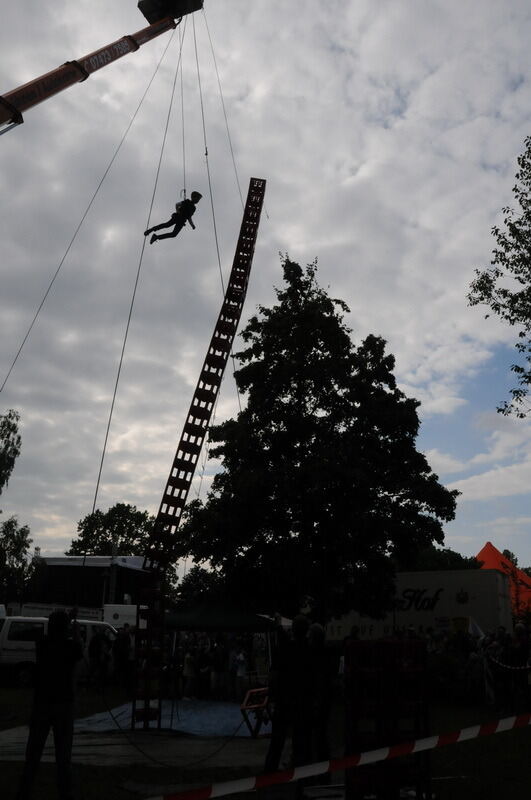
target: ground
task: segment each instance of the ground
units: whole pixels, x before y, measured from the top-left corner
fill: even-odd
[[[199,786],[256,774],[260,771],[268,740],[206,738],[166,733],[116,732],[76,737],[74,757],[77,800],[142,800],[184,787]],[[441,800],[506,800],[529,797],[531,726],[442,748],[431,753],[431,769],[434,795]],[[0,690],[0,755],[2,774],[2,799],[14,797],[21,766],[26,732],[22,727],[28,722],[32,690],[2,686]],[[431,710],[431,728],[434,733],[448,732],[496,718],[496,713],[479,706],[434,704]],[[123,703],[123,695],[115,689],[103,696],[87,688],[79,693],[77,715],[81,717]],[[39,800],[55,799],[55,768],[52,760],[41,765],[35,796]],[[337,701],[333,715],[333,756],[342,756],[343,709]],[[269,800],[295,799],[294,786],[283,786],[262,793]],[[343,782],[343,775],[333,775],[334,783]]]

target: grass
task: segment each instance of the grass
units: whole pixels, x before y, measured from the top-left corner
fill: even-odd
[[[510,800],[531,797],[531,727],[468,741],[438,749],[431,753],[431,771],[435,796],[440,800]],[[75,765],[74,769],[78,800],[137,800],[162,793],[166,787],[178,784],[199,785],[228,780],[250,774],[242,768],[209,768],[207,760],[203,765],[183,770],[137,764],[129,767],[106,767]],[[432,708],[432,731],[436,733],[450,732],[496,718],[496,713],[478,706],[438,704]],[[27,724],[31,703],[31,690],[0,687],[0,730]],[[111,690],[103,697],[91,689],[82,689],[77,696],[77,717],[89,715],[124,702],[125,696],[118,690]],[[35,798],[43,800],[55,798],[55,765],[42,763]],[[2,778],[1,796],[7,800],[14,795],[21,769],[21,763],[1,762]],[[334,740],[341,741],[342,709],[338,705],[335,710]],[[293,797],[293,787],[278,787],[269,798]],[[212,748],[212,743],[205,743],[205,752]]]

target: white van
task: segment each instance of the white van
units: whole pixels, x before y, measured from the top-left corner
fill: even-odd
[[[48,619],[44,617],[11,616],[0,618],[0,670],[15,676],[18,684],[22,686],[27,686],[32,682],[35,660],[35,642],[40,639],[47,633]],[[86,675],[88,662],[87,651],[90,640],[95,633],[103,630],[112,643],[116,636],[116,629],[111,625],[105,622],[92,620],[77,620],[78,625],[84,645],[85,659],[79,670],[79,677]]]

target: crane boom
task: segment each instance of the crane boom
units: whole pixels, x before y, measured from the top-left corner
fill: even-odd
[[[30,81],[0,96],[0,126],[6,126],[0,134],[23,122],[23,112],[69,87],[85,80],[94,72],[124,56],[139,49],[143,45],[156,37],[177,26],[176,18],[202,8],[203,0],[181,0],[165,6],[166,10],[176,17],[169,15],[130,35],[125,36],[76,60],[69,61],[53,70]]]

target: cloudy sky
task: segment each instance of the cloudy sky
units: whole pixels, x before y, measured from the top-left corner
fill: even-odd
[[[280,251],[303,263],[319,258],[319,282],[351,307],[348,322],[357,341],[371,332],[383,335],[396,358],[396,373],[403,391],[422,400],[420,445],[443,483],[462,492],[455,522],[446,527],[446,544],[466,555],[476,554],[487,540],[515,552],[521,565],[531,565],[531,429],[528,422],[504,418],[494,411],[510,386],[515,332],[467,305],[466,295],[475,268],[488,265],[493,244],[490,229],[512,198],[516,159],[531,128],[531,10],[527,0],[210,0],[194,18],[215,218],[223,273],[230,272],[242,212],[208,32],[213,44],[239,180],[245,195],[250,176],[267,178],[267,191],[244,320],[261,304],[270,304],[281,281]],[[0,398],[0,414],[12,407],[21,411],[23,450],[1,504],[5,516],[16,514],[45,553],[62,553],[75,534],[77,521],[91,511],[116,373],[153,192],[180,46],[177,31],[132,126],[79,231]],[[97,502],[99,509],[126,501],[155,514],[222,297],[208,184],[192,21],[183,26],[183,78],[179,74],[152,214],[154,223],[167,218],[184,184],[204,194],[195,216],[197,231],[185,229],[177,239],[146,246]],[[25,123],[0,138],[1,233],[0,384],[5,377],[41,301],[147,87],[171,35],[167,34],[25,114]],[[134,0],[22,1],[5,5],[0,32],[0,93],[5,91],[145,26]],[[238,411],[234,380],[226,376],[217,413],[218,421]],[[207,462],[205,486],[216,465]]]

